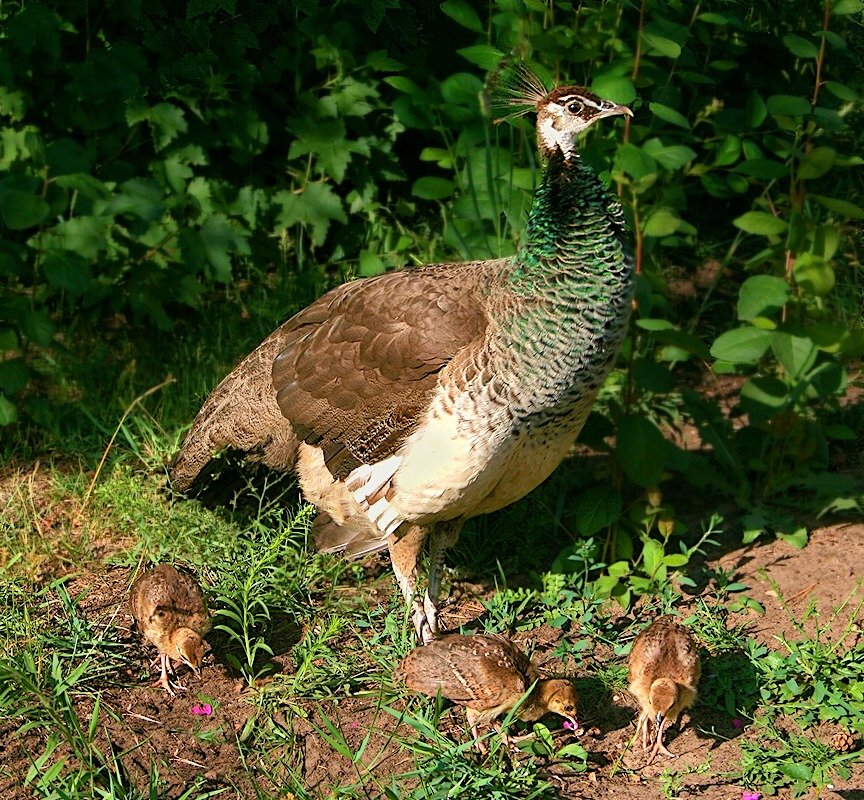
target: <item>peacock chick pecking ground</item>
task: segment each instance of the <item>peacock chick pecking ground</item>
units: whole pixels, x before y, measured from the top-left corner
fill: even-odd
[[[200,677],[205,648],[203,638],[210,629],[211,617],[201,589],[195,579],[170,565],[162,564],[145,572],[135,580],[130,591],[130,604],[133,617],[140,633],[157,648],[162,673],[155,685],[161,686],[171,695],[186,688],[169,678],[169,669],[174,672],[171,660],[186,664]]]
[[[568,679],[542,678],[529,657],[510,641],[500,636],[481,634],[470,635],[448,634],[411,651],[401,663],[397,675],[409,689],[430,697],[442,696],[466,708],[466,717],[474,737],[480,747],[479,726],[493,724],[497,718],[511,711],[530,689],[530,693],[516,712],[517,719],[534,722],[548,713],[554,713],[566,719],[575,729],[578,701],[575,685]]]
[[[701,668],[696,642],[688,630],[669,615],[658,618],[637,636],[632,647],[628,664],[629,690],[639,702],[641,710],[637,725],[642,731],[643,751],[649,751],[649,726],[654,725],[653,742],[647,764],[651,763],[659,752],[670,757],[675,757],[664,744],[664,736],[668,727],[675,724],[682,712],[694,704]]]

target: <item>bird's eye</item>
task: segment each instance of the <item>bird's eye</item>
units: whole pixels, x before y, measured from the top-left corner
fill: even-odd
[[[568,111],[573,114],[577,114],[582,111],[584,106],[581,102],[577,101],[571,101],[567,106]]]

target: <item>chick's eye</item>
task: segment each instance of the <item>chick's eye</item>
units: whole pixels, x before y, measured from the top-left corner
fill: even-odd
[[[583,108],[583,104],[578,101],[571,101],[567,106],[568,111],[573,114],[577,114],[581,112]]]
[[[574,710],[574,706],[571,704],[569,704],[565,706],[565,711],[572,711]]]

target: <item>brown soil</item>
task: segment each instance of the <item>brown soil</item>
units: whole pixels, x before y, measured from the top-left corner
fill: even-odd
[[[224,797],[255,797],[251,779],[240,763],[260,764],[262,775],[255,781],[274,797],[286,796],[287,764],[313,797],[326,797],[341,784],[368,783],[365,796],[376,797],[385,776],[407,772],[413,765],[410,755],[393,740],[394,733],[411,738],[413,731],[386,713],[375,710],[375,697],[348,697],[329,703],[299,703],[302,714],[288,717],[277,708],[254,720],[255,708],[242,684],[225,665],[208,656],[201,684],[188,674],[181,676],[191,691],[172,698],[153,686],[147,666],[152,654],[129,628],[131,620],[125,603],[131,576],[126,569],[111,569],[74,578],[67,584],[71,597],[84,593],[80,608],[97,630],[115,626],[127,650],[127,660],[101,687],[102,721],[95,744],[105,754],[113,753],[131,779],[144,788],[154,764],[168,784],[164,797],[179,797],[197,778],[206,788],[233,787]],[[737,729],[730,718],[697,704],[689,722],[667,742],[679,758],[660,759],[646,768],[640,748],[627,749],[633,734],[634,702],[624,693],[613,698],[593,696],[586,686],[581,711],[584,734],[578,739],[589,752],[589,772],[571,775],[554,763],[543,764],[549,779],[564,798],[662,799],[664,769],[686,772],[676,796],[718,800],[741,797],[741,788],[734,776],[740,769],[739,739],[755,736],[747,728]],[[798,551],[780,542],[729,550],[706,566],[732,570],[750,587],[749,595],[764,605],[765,615],[752,618],[751,634],[775,649],[780,635],[793,633],[781,597],[797,619],[810,602],[826,615],[851,593],[864,569],[864,525],[838,525],[815,530],[806,549]],[[16,800],[33,796],[19,780],[45,746],[40,733],[15,734],[15,721],[0,726],[1,797]],[[469,585],[457,585],[443,616],[448,628],[476,618],[483,609]],[[341,730],[351,748],[358,748],[369,730],[373,732],[362,759],[356,764],[338,754],[318,732],[324,725],[320,710]],[[276,760],[263,761],[254,741],[258,725],[281,727],[286,744]],[[864,800],[864,766],[858,763],[851,778],[822,793],[822,799]],[[514,637],[532,645],[540,663],[554,648],[562,632],[545,626]],[[455,740],[465,740],[464,717],[459,709],[450,709],[442,715],[441,729]],[[559,729],[557,721],[549,720],[559,746],[575,739],[575,734]],[[92,714],[92,699],[81,699],[75,709],[85,724]],[[197,703],[211,703],[211,716],[193,715],[190,708]],[[291,672],[288,655],[277,658],[277,666]],[[701,775],[694,770],[710,758],[710,767]],[[368,769],[377,777],[377,784],[364,780]]]

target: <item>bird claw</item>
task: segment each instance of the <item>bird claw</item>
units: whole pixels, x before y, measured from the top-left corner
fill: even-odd
[[[412,618],[418,638],[423,645],[427,644],[438,636],[439,632],[438,619],[438,609],[436,605],[427,594],[421,604],[417,599],[414,603],[414,609],[412,613]]]

